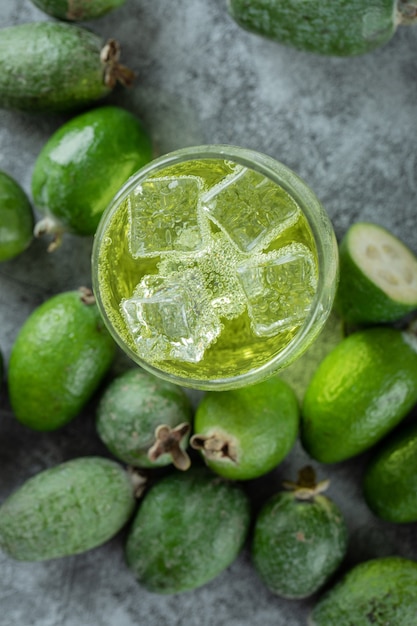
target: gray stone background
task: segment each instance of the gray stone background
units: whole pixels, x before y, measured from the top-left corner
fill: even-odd
[[[328,211],[339,239],[352,221],[374,220],[400,237],[417,253],[417,216],[416,211],[417,27],[401,28],[387,45],[365,56],[349,59],[318,57],[284,47],[241,30],[226,13],[226,0],[127,0],[123,8],[86,25],[104,37],[115,37],[122,43],[122,60],[138,74],[134,87],[128,91],[118,89],[107,101],[122,105],[140,117],[150,131],[158,154],[196,143],[227,143],[250,147],[271,155],[296,170],[312,187]],[[281,600],[267,591],[253,571],[248,546],[229,569],[203,588],[177,596],[166,597],[148,593],[135,582],[123,559],[124,532],[106,544],[83,555],[42,563],[18,563],[0,554],[0,626],[212,626],[220,624],[231,626],[298,626],[304,624],[315,597],[302,601]],[[55,293],[90,283],[91,240],[67,236],[61,249],[50,256],[43,241],[35,241],[23,255],[0,266],[0,346],[7,362],[13,342],[22,323],[36,306]],[[0,412],[0,496],[2,500],[32,474],[65,460],[87,454],[106,454],[94,432],[94,401],[67,427],[49,434],[36,433],[16,423],[3,391]],[[359,561],[376,556],[397,554],[417,559],[417,526],[410,524],[399,527],[377,520],[367,509],[361,495],[361,477],[366,455],[327,468],[314,463],[320,478],[331,477],[330,494],[346,516],[351,539],[348,554],[341,571]],[[30,195],[30,181],[34,162],[45,141],[68,117],[25,114],[1,110],[0,115],[0,167],[16,178]],[[271,474],[248,485],[255,507],[279,488],[283,478],[295,478],[297,469],[309,460],[298,444],[286,460]],[[0,26],[50,19],[26,0],[3,0],[0,4]]]

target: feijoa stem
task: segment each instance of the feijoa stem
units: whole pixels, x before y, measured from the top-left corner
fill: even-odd
[[[298,473],[297,482],[285,481],[283,483],[284,488],[288,490],[294,491],[295,498],[301,500],[313,500],[315,496],[327,490],[330,484],[328,479],[318,482],[317,483],[315,469],[310,466],[304,466]]]
[[[145,490],[148,480],[146,475],[142,473],[136,467],[129,466],[127,469],[128,474],[132,485],[133,491],[135,498],[140,498]]]
[[[191,437],[190,444],[193,449],[201,451],[208,460],[228,459],[233,462],[237,463],[237,447],[235,442],[232,437],[228,437],[222,434],[215,433],[210,435],[204,435],[196,434]]]
[[[101,51],[100,58],[105,67],[104,74],[104,82],[107,87],[112,88],[116,85],[117,82],[127,87],[131,86],[135,77],[134,72],[119,62],[120,56],[120,44],[114,39],[109,39]]]
[[[411,25],[417,22],[417,0],[398,0],[397,9],[397,21],[399,25]]]
[[[181,447],[181,443],[190,430],[190,425],[187,423],[183,423],[173,428],[167,425],[159,425],[155,431],[155,442],[148,451],[148,458],[154,463],[162,454],[171,454],[173,465],[178,469],[184,471],[190,467],[191,463],[189,456]]]
[[[52,235],[52,240],[47,249],[48,252],[52,252],[59,248],[62,243],[63,236],[65,232],[65,228],[60,221],[55,218],[51,216],[46,216],[40,220],[35,224],[34,231],[34,236],[37,238],[47,235]]]

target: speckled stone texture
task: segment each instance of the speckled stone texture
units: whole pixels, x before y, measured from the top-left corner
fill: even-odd
[[[126,0],[125,6],[86,26],[105,37],[116,37],[122,45],[122,60],[138,74],[131,90],[117,89],[107,102],[120,104],[140,117],[150,131],[158,154],[189,145],[205,143],[228,143],[253,148],[273,156],[297,171],[312,187],[330,214],[338,239],[354,220],[376,221],[400,237],[417,253],[417,160],[415,151],[417,108],[417,27],[401,28],[389,44],[368,55],[350,59],[321,57],[299,52],[243,31],[228,17],[225,0]],[[137,584],[123,559],[124,531],[106,544],[83,555],[42,563],[18,563],[0,554],[0,626],[255,626],[302,626],[315,599],[296,601],[282,600],[269,593],[253,571],[248,547],[227,571],[199,590],[170,598],[148,593]],[[22,323],[35,306],[57,292],[91,284],[90,267],[91,239],[66,236],[62,248],[48,255],[45,241],[36,240],[22,256],[0,265],[0,346],[7,364],[13,342]],[[49,434],[36,433],[20,425],[12,415],[3,383],[0,413],[0,500],[36,472],[70,458],[90,454],[107,454],[94,432],[94,399],[82,414],[66,427]],[[368,510],[362,498],[360,481],[367,455],[326,468],[314,463],[320,477],[332,479],[329,492],[346,516],[351,539],[344,568],[370,557],[396,554],[417,559],[417,525],[410,524],[399,527],[377,520]],[[70,116],[64,115],[45,116],[0,110],[0,168],[17,178],[29,195],[33,163],[46,140]],[[298,468],[310,461],[298,443],[291,454],[274,472],[247,485],[255,509],[288,478],[295,479]],[[0,26],[50,19],[27,0],[0,2]]]

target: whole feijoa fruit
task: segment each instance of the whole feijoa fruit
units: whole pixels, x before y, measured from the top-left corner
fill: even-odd
[[[111,453],[117,458],[135,467],[147,468],[164,466],[172,463],[179,469],[188,469],[190,461],[186,451],[191,426],[192,412],[190,400],[183,389],[177,385],[161,379],[139,368],[135,367],[124,372],[110,382],[102,395],[97,408],[96,426],[98,435]]]
[[[29,479],[3,502],[0,508],[0,547],[12,558],[24,561],[38,561],[67,556],[83,552],[100,545],[115,535],[126,523],[132,515],[135,504],[134,489],[127,471],[115,461],[99,457],[80,457],[42,471]]]
[[[163,478],[146,492],[131,527],[126,546],[126,560],[141,585],[150,591],[162,594],[172,594],[194,589],[203,585],[217,576],[236,559],[244,544],[248,532],[250,520],[250,508],[248,499],[238,484],[225,481],[205,468],[193,467],[186,472],[176,472]]]
[[[303,446],[310,456],[323,463],[335,463],[352,457],[370,448],[380,440],[402,420],[417,402],[417,339],[413,328],[404,331],[388,327],[374,327],[352,333],[341,341],[321,362],[307,388],[301,410],[301,438]]]
[[[46,216],[35,225],[35,235],[52,234],[54,239],[50,250],[59,245],[62,235],[66,231],[79,235],[94,235],[102,214],[112,198],[126,180],[138,169],[151,160],[152,151],[150,138],[138,118],[123,108],[115,106],[104,106],[90,110],[72,118],[58,129],[48,140],[37,157],[32,174],[32,193],[35,207]]]
[[[133,73],[119,63],[120,47],[117,41],[111,39],[106,42],[98,35],[77,25],[49,21],[25,23],[0,29],[0,108],[44,112],[54,112],[74,110],[97,101],[110,93],[118,81],[128,86],[133,81]]]
[[[8,372],[8,383],[10,402],[15,416],[23,424],[38,431],[47,431],[56,429],[66,424],[78,414],[93,394],[112,363],[115,352],[115,344],[105,327],[91,292],[88,288],[60,293],[50,298],[33,311],[19,331],[11,351]]]
[[[194,424],[194,434],[191,439],[191,446],[200,451],[203,458],[210,469],[227,479],[244,480],[256,478],[268,472],[278,465],[287,455],[295,443],[298,434],[299,418],[299,405],[294,392],[288,384],[277,377],[272,377],[266,381],[240,389],[227,391],[207,392],[197,407]]]
[[[28,198],[21,186],[10,176],[5,171],[0,171],[0,262],[14,258],[23,252],[29,245],[33,238],[33,234],[34,218],[32,208]]]
[[[329,590],[318,602],[312,612],[309,623],[312,626],[415,626],[417,611],[417,562],[406,558],[392,556],[370,560],[359,564],[352,568],[339,583]]]
[[[400,24],[410,24],[416,20],[415,3],[392,0],[354,0],[339,2],[332,0],[228,0],[229,12],[238,24],[247,30],[301,50],[320,54],[345,57],[367,53],[386,43],[392,38]]]
[[[363,483],[364,493],[367,504],[376,515],[392,523],[406,523],[417,522],[417,427],[416,423],[411,423],[382,443],[378,450],[373,454],[366,468]]]
[[[280,491],[265,503],[256,518],[252,546],[252,557],[255,568],[260,577],[271,592],[282,597],[293,598],[302,598],[310,596],[322,587],[338,568],[344,558],[347,548],[347,527],[339,507],[329,498],[321,494],[328,487],[329,481],[316,482],[314,472],[310,466],[300,471],[298,483],[283,483],[291,491]]]
[[[69,21],[85,21],[98,18],[115,9],[124,4],[126,0],[31,0],[33,4],[46,13],[58,19]]]

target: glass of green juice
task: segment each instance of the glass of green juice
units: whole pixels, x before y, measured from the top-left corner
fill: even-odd
[[[230,389],[261,381],[289,365],[309,347],[321,330],[332,308],[338,275],[338,250],[331,222],[316,196],[301,178],[287,167],[269,156],[249,149],[228,145],[204,145],[181,149],[159,157],[135,173],[117,194],[103,215],[95,237],[93,249],[93,288],[100,311],[114,339],[137,364],[163,378],[187,387],[210,390]]]

